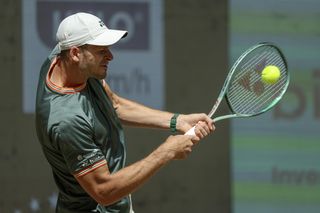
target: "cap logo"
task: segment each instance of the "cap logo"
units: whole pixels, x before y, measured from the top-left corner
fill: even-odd
[[[106,26],[103,22],[103,20],[102,22],[100,19],[99,24],[101,27],[105,27]]]

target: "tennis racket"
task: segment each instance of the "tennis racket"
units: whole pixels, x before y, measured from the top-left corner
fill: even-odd
[[[253,46],[244,52],[237,60],[232,67],[228,74],[221,91],[216,101],[208,115],[215,122],[230,118],[251,117],[259,115],[266,112],[276,105],[282,98],[289,84],[289,74],[286,60],[282,52],[275,44],[264,42]],[[274,83],[265,83],[262,79],[262,71],[268,66],[276,66],[280,72],[280,78]],[[220,116],[212,118],[224,97],[230,110],[230,114]],[[195,135],[195,126],[184,134],[191,135]]]

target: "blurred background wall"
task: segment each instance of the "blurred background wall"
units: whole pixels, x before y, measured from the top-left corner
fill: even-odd
[[[139,27],[141,35],[130,39],[139,39],[135,42],[124,43],[114,49],[115,60],[110,74],[114,88],[120,86],[119,79],[131,79],[122,72],[127,69],[141,80],[142,84],[135,87],[139,94],[133,94],[132,90],[121,87],[119,92],[124,96],[157,108],[180,113],[207,112],[217,95],[223,82],[228,64],[228,2],[220,0],[211,1],[207,0],[141,1],[97,1],[1,0],[0,22],[1,26],[0,42],[1,48],[0,58],[2,67],[0,82],[3,98],[0,102],[0,115],[2,119],[0,131],[0,139],[2,146],[0,150],[1,185],[0,196],[0,212],[18,213],[31,212],[53,212],[57,194],[49,166],[44,157],[37,140],[34,126],[33,99],[38,70],[43,60],[53,47],[54,27],[73,7],[73,12],[81,9],[97,13],[105,18],[109,15],[102,12],[109,8],[128,13],[118,13],[110,18],[128,21],[123,23],[119,22],[120,26]],[[165,167],[133,195],[135,212],[231,212],[229,133],[229,123],[225,122],[217,128],[216,133],[210,136],[197,146],[187,160],[173,162]],[[146,130],[125,128],[128,147],[128,164],[139,160],[148,154],[170,135],[169,131]],[[130,25],[125,23],[131,23],[126,14],[132,15],[134,11],[139,11],[133,20],[137,21]],[[130,29],[136,33],[135,28]]]

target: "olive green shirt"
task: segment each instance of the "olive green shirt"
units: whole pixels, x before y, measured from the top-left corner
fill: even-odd
[[[112,174],[125,166],[126,155],[123,131],[120,121],[116,113],[108,96],[103,87],[102,82],[96,79],[89,79],[86,84],[82,85],[77,88],[62,88],[55,85],[51,82],[49,76],[52,69],[55,65],[55,60],[56,50],[54,50],[42,66],[39,79],[36,102],[36,126],[38,138],[40,142],[45,156],[52,168],[53,176],[56,184],[59,190],[56,212],[61,213],[80,213],[85,212],[116,213],[128,213],[130,208],[131,202],[129,197],[124,198],[115,204],[108,206],[101,206],[84,191],[77,181],[74,176],[83,176],[102,166],[107,166]]]

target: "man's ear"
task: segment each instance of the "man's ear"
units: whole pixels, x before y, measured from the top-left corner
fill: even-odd
[[[76,47],[71,47],[69,50],[69,54],[72,61],[77,62],[79,62],[80,58],[79,60],[80,52],[80,48]]]

